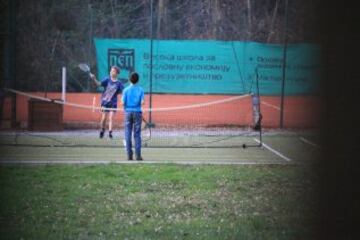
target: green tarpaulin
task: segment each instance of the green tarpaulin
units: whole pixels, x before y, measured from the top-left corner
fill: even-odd
[[[280,45],[250,42],[203,40],[153,40],[153,48],[152,93],[206,94],[243,94],[255,91],[256,68],[258,73],[260,93],[264,95],[280,95],[283,72],[283,55],[284,47]],[[136,71],[140,74],[140,83],[146,92],[150,92],[150,47],[151,41],[147,39],[103,39],[95,38],[97,56],[98,78],[101,79],[109,74],[109,66],[118,65],[122,70],[120,78],[128,78],[129,72]],[[310,44],[290,44],[287,48],[285,95],[294,95],[314,94],[318,85],[320,74],[320,47]]]

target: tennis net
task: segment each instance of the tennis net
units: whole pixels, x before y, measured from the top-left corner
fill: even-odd
[[[153,104],[152,108],[147,107],[143,108],[143,114],[144,120],[142,130],[142,147],[170,147],[189,148],[193,147],[204,148],[219,147],[224,148],[243,147],[254,143],[253,138],[259,136],[262,132],[253,130],[254,122],[254,115],[251,94],[235,96],[197,95],[174,95],[166,94],[158,95],[154,94],[152,98]],[[105,139],[99,139],[98,128],[101,112],[98,102],[94,101],[92,105],[87,105],[80,102],[70,101],[53,100],[36,95],[13,90],[11,91],[26,99],[35,99],[62,105],[64,113],[64,131],[29,131],[25,129],[12,132],[2,132],[0,145],[12,145],[66,147],[119,147],[124,137],[124,114],[122,109],[117,109],[113,130],[114,138],[110,141],[105,133]]]

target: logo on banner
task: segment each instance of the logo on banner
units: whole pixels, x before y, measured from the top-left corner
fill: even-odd
[[[133,49],[108,49],[108,66],[118,66],[121,70],[122,71],[127,70],[125,71],[131,72],[135,70],[135,50]]]

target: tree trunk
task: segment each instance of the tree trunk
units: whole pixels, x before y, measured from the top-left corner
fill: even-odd
[[[212,13],[211,11],[212,23],[212,37],[215,39],[217,39],[219,34],[219,30],[221,17],[221,11],[219,3],[219,0],[212,0],[213,4]]]
[[[112,29],[111,31],[113,39],[114,38],[118,38],[119,36],[119,29],[116,13],[115,11],[114,4],[113,0],[110,0],[112,15],[112,17],[113,25],[111,29]]]
[[[248,39],[247,37],[248,40],[251,39],[252,35],[252,14],[250,0],[247,0],[247,9],[248,25],[248,32],[247,30]]]
[[[273,29],[275,21],[277,15],[278,7],[278,0],[276,0],[274,9],[271,23],[269,30],[268,38],[267,39],[267,43],[269,43],[274,32]]]
[[[159,38],[165,38],[168,36],[166,26],[167,26],[166,11],[166,4],[167,6],[166,0],[159,0],[158,4],[158,8],[157,27],[157,33],[156,37]]]

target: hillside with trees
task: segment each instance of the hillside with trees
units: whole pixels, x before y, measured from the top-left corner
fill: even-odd
[[[67,0],[57,1],[41,0],[33,1],[17,0],[16,5],[15,27],[16,31],[16,89],[31,91],[60,91],[61,66],[68,67],[69,91],[94,91],[93,87],[86,78],[76,67],[78,62],[88,62],[94,69],[96,65],[95,50],[92,38],[125,38],[150,39],[153,32],[152,39],[208,39],[230,41],[252,41],[273,44],[282,44],[286,40],[290,43],[314,43],[318,41],[317,27],[319,6],[316,1],[308,0],[192,0],[84,0]],[[1,10],[6,15],[9,1],[1,0]],[[6,29],[6,20],[1,27]]]

